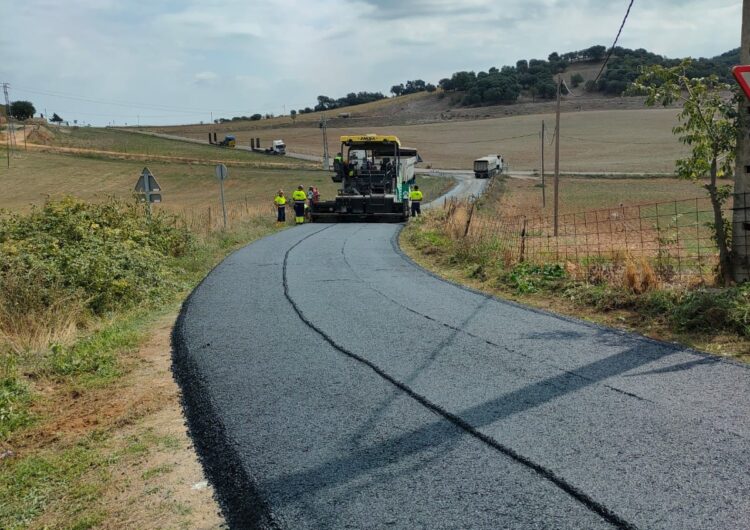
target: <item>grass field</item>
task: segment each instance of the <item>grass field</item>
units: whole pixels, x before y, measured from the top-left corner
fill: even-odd
[[[117,154],[128,155],[128,159],[136,156],[145,159],[171,159],[175,161],[195,163],[222,163],[252,167],[283,168],[293,168],[312,167],[311,163],[287,157],[274,157],[242,150],[226,149],[174,140],[155,137],[112,129],[102,128],[51,128],[32,128],[29,133],[28,142],[63,149],[74,154],[96,158],[121,158]],[[19,146],[23,144],[23,140],[18,139]]]
[[[60,154],[28,151],[13,159],[11,168],[0,170],[6,188],[0,199],[0,208],[15,210],[26,210],[32,205],[42,204],[48,197],[70,195],[89,200],[103,199],[107,196],[129,197],[144,166],[148,166],[161,185],[163,201],[157,208],[174,209],[189,208],[201,205],[219,204],[219,188],[212,165],[160,162],[147,162],[135,160],[110,160]],[[225,182],[226,200],[236,200],[248,198],[251,203],[271,203],[276,190],[282,188],[289,191],[298,184],[318,186],[323,196],[332,196],[335,192],[335,186],[325,171],[290,169],[261,169],[229,166],[229,177]]]
[[[220,206],[219,189],[210,157],[221,154],[229,169],[229,177],[225,182],[225,197],[227,201],[247,201],[250,206],[271,204],[277,189],[283,189],[289,194],[298,185],[317,186],[323,199],[335,196],[338,185],[331,181],[330,172],[305,168],[311,164],[284,157],[283,162],[293,164],[288,168],[258,168],[244,165],[230,157],[241,153],[193,144],[128,133],[98,129],[92,130],[80,129],[70,134],[57,133],[65,138],[68,146],[85,149],[105,149],[112,152],[124,152],[125,148],[133,159],[120,159],[115,156],[101,156],[97,153],[83,152],[60,153],[31,150],[19,152],[12,160],[11,168],[0,167],[0,176],[4,183],[4,191],[0,197],[0,208],[16,211],[26,211],[33,205],[42,205],[48,198],[69,195],[89,200],[100,200],[110,196],[125,198],[129,197],[144,166],[148,166],[161,185],[163,202],[155,207],[173,211]],[[428,198],[439,195],[451,184],[448,180],[419,176],[418,180]],[[150,160],[146,152],[161,155],[168,153],[197,162]],[[244,153],[265,162],[271,157]]]
[[[573,112],[563,113],[561,123],[561,170],[567,172],[627,172],[658,173],[673,172],[675,160],[685,154],[685,149],[670,132],[676,123],[676,109],[638,109],[634,110],[608,110]],[[554,114],[536,114],[466,121],[451,120],[435,123],[381,127],[369,126],[365,121],[361,126],[329,128],[329,147],[333,153],[339,149],[338,138],[342,134],[381,133],[397,134],[405,145],[417,148],[426,164],[439,168],[470,169],[473,159],[492,153],[502,153],[513,170],[531,170],[540,168],[540,139],[538,135],[543,119],[547,125],[546,168],[552,169],[554,152],[551,144],[554,128]],[[321,133],[317,126],[255,130],[250,128],[243,130],[241,122],[231,129],[242,144],[248,144],[251,137],[259,136],[264,145],[273,139],[283,138],[290,152],[321,155]],[[205,138],[205,131],[186,127],[166,129],[162,131],[200,139]]]
[[[598,178],[568,178],[562,177],[559,187],[560,198],[559,203],[560,213],[573,213],[611,207],[707,197],[706,190],[693,182],[671,178],[606,179]],[[542,208],[542,190],[538,180],[512,179],[505,180],[505,191],[490,205],[499,215],[506,216],[524,215],[531,217],[551,214],[553,207],[553,182],[551,178],[547,181],[546,196],[546,208]],[[730,184],[730,181],[721,181],[721,184]]]

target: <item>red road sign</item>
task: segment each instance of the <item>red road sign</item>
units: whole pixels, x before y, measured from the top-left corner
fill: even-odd
[[[738,82],[742,89],[748,99],[750,99],[750,65],[742,65],[738,66],[734,66],[732,69],[732,73],[735,78]]]

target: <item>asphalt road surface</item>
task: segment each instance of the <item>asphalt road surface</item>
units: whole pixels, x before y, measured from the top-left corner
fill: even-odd
[[[186,417],[200,457],[232,528],[533,528],[580,529],[611,528],[748,529],[750,523],[750,370],[745,366],[636,336],[508,303],[442,281],[413,264],[397,247],[398,224],[310,224],[277,233],[236,252],[216,268],[187,300],[174,331],[174,371],[183,391]]]

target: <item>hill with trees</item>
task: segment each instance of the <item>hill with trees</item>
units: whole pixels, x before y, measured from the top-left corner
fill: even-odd
[[[534,59],[517,61],[515,66],[492,67],[486,72],[461,71],[455,73],[449,78],[440,79],[439,86],[446,92],[458,92],[463,94],[460,100],[460,105],[469,106],[515,103],[522,94],[532,98],[551,99],[556,95],[555,76],[580,63],[602,63],[607,52],[604,46],[598,45],[582,50],[561,54],[553,51],[546,60]],[[585,82],[584,89],[590,93],[598,92],[609,95],[620,95],[639,76],[641,67],[656,65],[668,67],[678,65],[682,59],[672,59],[640,49],[634,50],[615,46],[606,68],[598,80],[585,80],[579,73],[571,77],[573,88]],[[731,78],[731,66],[739,63],[739,48],[712,58],[701,58],[693,61],[688,72],[689,77],[704,77],[715,73],[722,81],[729,82]]]
[[[513,66],[491,67],[486,72],[459,71],[439,81],[437,85],[418,79],[391,86],[390,92],[395,97],[423,92],[430,93],[438,91],[437,97],[442,98],[449,94],[452,106],[472,107],[513,104],[523,97],[533,101],[554,99],[556,95],[555,75],[570,72],[570,88],[581,88],[588,93],[619,97],[639,75],[642,68],[654,65],[669,67],[679,64],[682,60],[669,58],[642,49],[614,48],[604,70],[596,80],[593,73],[588,80],[577,70],[598,72],[607,55],[607,48],[601,44],[580,50],[564,53],[553,52],[545,59],[520,59]],[[689,77],[703,77],[715,74],[721,81],[731,83],[731,67],[739,63],[739,49],[734,49],[714,57],[694,59],[688,71]],[[387,98],[382,92],[350,92],[345,96],[337,98],[319,95],[315,106],[298,109],[291,114],[293,120],[299,115],[331,110],[378,101]],[[262,119],[260,113],[249,117],[220,118],[217,122]],[[568,93],[564,85],[563,94]]]

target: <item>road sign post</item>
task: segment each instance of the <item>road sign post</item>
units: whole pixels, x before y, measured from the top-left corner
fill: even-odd
[[[224,181],[228,176],[228,169],[224,164],[220,164],[215,167],[215,174],[220,183],[220,194],[222,207],[223,217],[223,226],[226,231],[227,225],[227,216],[225,204],[224,189]]]
[[[152,203],[161,203],[161,188],[154,176],[147,167],[144,167],[135,187],[135,192],[141,195],[147,204],[148,214],[150,216],[152,212]]]

